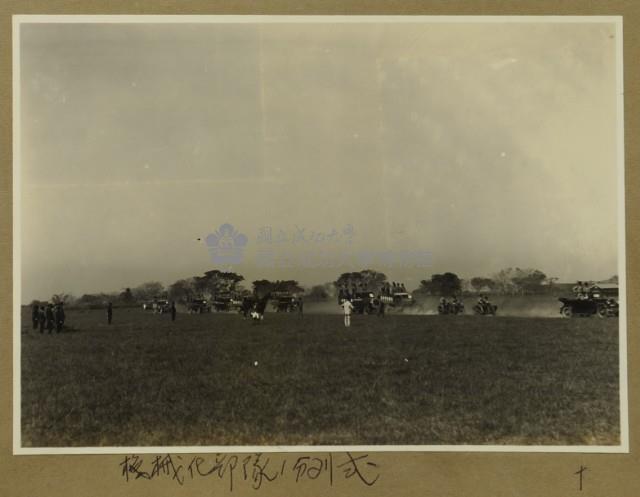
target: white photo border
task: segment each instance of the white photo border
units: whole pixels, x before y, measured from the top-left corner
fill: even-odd
[[[627,356],[627,323],[625,205],[623,63],[623,16],[494,16],[334,15],[13,15],[12,19],[13,161],[13,424],[13,455],[109,454],[188,453],[222,453],[327,452],[359,451],[374,452],[489,452],[536,453],[629,453],[629,418]],[[121,446],[99,447],[54,447],[34,448],[22,446],[21,429],[21,171],[20,38],[21,24],[46,23],[85,24],[147,24],[216,24],[360,23],[507,23],[612,23],[616,31],[616,148],[618,183],[618,266],[620,298],[619,345],[620,445],[559,446],[549,445],[383,445],[251,446],[164,446],[130,447]]]

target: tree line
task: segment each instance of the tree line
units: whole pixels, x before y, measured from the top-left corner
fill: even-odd
[[[217,295],[231,293],[240,296],[255,294],[262,297],[268,293],[285,292],[298,294],[304,292],[308,300],[325,300],[334,296],[338,288],[345,287],[365,288],[369,291],[378,292],[388,281],[387,276],[382,272],[372,269],[364,269],[360,271],[342,273],[335,281],[312,286],[307,292],[296,280],[280,280],[272,281],[264,279],[252,281],[250,290],[243,285],[244,277],[238,273],[215,270],[210,270],[201,275],[178,280],[167,286],[157,281],[152,281],[130,288],[125,288],[118,292],[84,294],[77,298],[67,293],[59,293],[52,296],[51,302],[88,307],[103,307],[107,301],[120,306],[137,306],[157,298],[163,298],[183,304],[197,298],[212,299]],[[456,295],[479,293],[518,295],[554,293],[565,291],[567,284],[558,284],[558,278],[548,276],[537,268],[504,268],[490,276],[477,276],[466,280],[451,272],[432,274],[429,279],[423,279],[413,293],[450,297]],[[615,275],[603,282],[617,283],[619,278]]]
[[[433,274],[429,280],[422,280],[417,292],[425,294],[444,296],[451,296],[464,294],[479,293],[510,295],[554,294],[568,291],[575,283],[558,283],[558,277],[548,276],[540,270],[531,268],[514,268],[510,267],[501,270],[490,276],[477,276],[466,280],[458,277],[455,273],[447,272],[440,274]],[[619,278],[615,275],[607,279],[599,283],[617,283]]]
[[[51,299],[52,303],[62,302],[67,305],[93,308],[102,307],[108,302],[122,307],[127,306],[137,306],[155,299],[166,299],[183,305],[194,299],[202,298],[210,300],[221,294],[232,294],[238,296],[255,294],[261,297],[269,293],[280,292],[300,293],[304,291],[301,285],[295,280],[281,280],[271,281],[264,279],[253,281],[249,290],[241,283],[245,281],[243,276],[234,272],[212,270],[206,272],[202,275],[180,279],[167,286],[157,281],[152,281],[130,288],[125,288],[119,292],[105,292],[84,294],[77,298],[70,294],[66,293],[55,294]]]

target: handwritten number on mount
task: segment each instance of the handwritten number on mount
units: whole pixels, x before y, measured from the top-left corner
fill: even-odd
[[[579,490],[582,491],[583,489],[583,475],[584,473],[588,468],[584,466],[580,465],[580,469],[576,472],[573,474],[578,475],[579,481]]]

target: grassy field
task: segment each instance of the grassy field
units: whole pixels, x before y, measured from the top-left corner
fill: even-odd
[[[341,316],[268,314],[258,326],[233,314],[179,315],[175,324],[165,315],[144,314],[139,309],[115,310],[113,325],[107,326],[104,311],[68,311],[67,322],[72,329],[59,335],[42,335],[30,329],[28,310],[24,313],[22,336],[22,433],[24,446],[250,445],[319,444],[619,444],[618,319],[567,319],[455,316],[354,316],[351,329],[344,329]]]

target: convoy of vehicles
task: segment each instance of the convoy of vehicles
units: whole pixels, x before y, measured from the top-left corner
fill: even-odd
[[[354,307],[354,313],[359,314],[374,314],[386,311],[392,309],[400,311],[415,304],[412,294],[405,291],[395,291],[386,293],[371,291],[364,289],[350,291],[341,287],[339,292],[338,299],[339,304],[345,300],[350,300]]]
[[[584,284],[580,283],[573,288],[573,295],[569,297],[562,297],[558,299],[561,303],[560,314],[564,317],[586,317],[596,315],[603,318],[619,316],[618,284]],[[388,309],[402,310],[415,305],[415,300],[411,294],[405,291],[387,291],[375,292],[366,290],[352,291],[340,289],[339,304],[347,298],[353,305],[353,312],[357,314],[374,314],[383,313]],[[210,313],[213,309],[217,312],[236,311],[246,315],[255,305],[256,299],[253,295],[223,292],[213,296],[211,300],[200,298],[189,299],[185,305],[188,312],[192,314]],[[270,301],[275,312],[294,312],[300,310],[301,300],[297,294],[282,291],[269,293],[265,298]],[[460,315],[465,313],[464,303],[455,298],[451,301],[441,298],[436,311],[441,315]],[[143,310],[161,314],[172,311],[169,299],[157,297],[142,304]],[[498,306],[490,302],[486,296],[482,295],[472,309],[475,315],[496,315]]]

